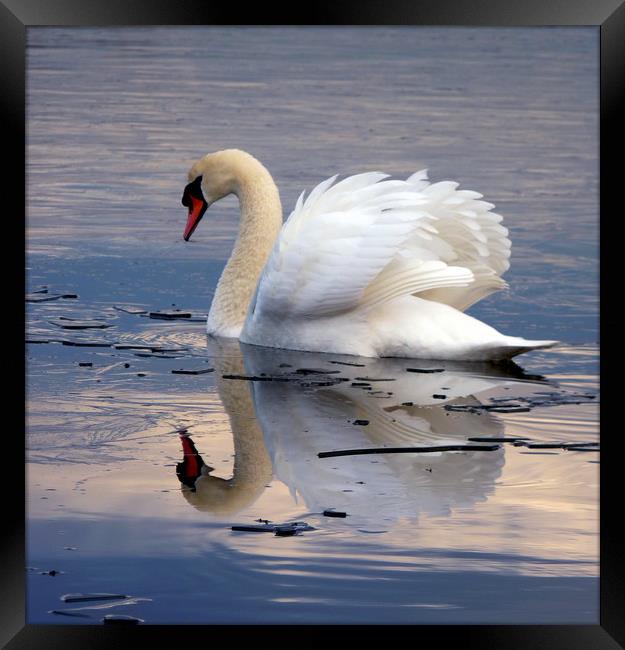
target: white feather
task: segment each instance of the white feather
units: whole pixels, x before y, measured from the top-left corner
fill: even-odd
[[[313,317],[354,310],[366,309],[405,294],[418,294],[455,306],[468,305],[507,285],[498,276],[508,268],[509,246],[507,230],[494,221],[498,216],[489,212],[493,205],[480,200],[480,193],[457,189],[458,183],[449,181],[427,184],[427,171],[421,170],[404,181],[386,180],[387,174],[376,172],[354,175],[335,183],[337,175],[318,184],[305,200],[300,196],[284,227],[261,276],[255,308],[255,318],[278,313],[286,317]],[[431,262],[440,263],[434,273]]]

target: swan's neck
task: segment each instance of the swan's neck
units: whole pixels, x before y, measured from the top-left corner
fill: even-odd
[[[227,342],[226,345],[212,346],[208,349],[217,355],[212,359],[216,372],[216,378],[219,395],[230,421],[235,453],[232,479],[225,479],[215,476],[202,476],[195,482],[196,492],[183,490],[183,494],[190,503],[200,510],[222,515],[237,513],[250,504],[255,502],[273,477],[272,462],[266,447],[262,430],[257,419],[252,393],[251,382],[232,381],[221,379],[223,374],[245,374],[245,367],[238,342]]]
[[[238,337],[243,326],[249,305],[256,289],[260,274],[268,258],[282,225],[282,209],[278,190],[269,172],[258,162],[254,161],[257,165],[248,165],[238,173],[235,192],[239,198],[241,215],[239,231],[232,253],[218,283],[208,316],[208,333],[219,336]]]

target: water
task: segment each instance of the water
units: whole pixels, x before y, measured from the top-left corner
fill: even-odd
[[[318,452],[369,447],[468,443],[468,437],[525,437],[540,443],[598,442],[598,229],[597,218],[598,36],[595,28],[478,29],[460,28],[194,28],[28,29],[28,289],[77,294],[79,298],[27,304],[27,337],[51,343],[27,345],[28,622],[95,625],[108,613],[130,614],[151,623],[596,623],[598,619],[598,452],[533,448],[505,442],[495,451],[362,455],[319,459]],[[519,356],[516,366],[436,364],[444,373],[407,373],[425,362],[361,359],[254,349],[206,341],[203,322],[160,321],[115,310],[114,304],[153,310],[179,307],[204,315],[236,234],[238,205],[230,198],[212,207],[189,244],[180,239],[186,216],[180,200],[190,164],[209,151],[237,146],[256,155],[274,175],[287,213],[300,193],[328,176],[377,169],[402,177],[427,166],[432,180],[452,179],[481,192],[503,214],[513,245],[508,289],[475,305],[469,312],[508,334],[563,340],[562,348]],[[282,364],[342,371],[328,377],[393,379],[363,389],[343,382],[322,386],[222,379],[223,374],[285,373]],[[179,481],[175,467],[183,460],[180,427],[184,426],[210,472],[199,478],[193,493]],[[294,537],[232,532],[230,526],[256,520],[306,521],[316,529]],[[135,356],[140,350],[62,345],[61,340],[137,344],[185,349],[166,358]],[[114,592],[136,599],[67,604],[58,599],[71,592]],[[512,396],[531,411],[445,410],[445,405],[495,404]],[[99,318],[112,327],[100,330],[64,330],[49,321],[58,318]],[[215,368],[201,375],[172,374],[178,368]],[[347,511],[347,518],[323,517],[327,508]]]

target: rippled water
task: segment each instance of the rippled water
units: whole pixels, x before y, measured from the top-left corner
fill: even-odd
[[[184,28],[28,29],[28,287],[79,296],[27,305],[27,340],[27,345],[28,621],[38,623],[98,623],[108,612],[135,615],[150,623],[288,622],[473,623],[589,623],[598,621],[598,453],[502,443],[493,451],[358,455],[319,459],[318,453],[340,449],[466,444],[469,438],[526,437],[530,443],[598,443],[597,250],[597,33],[595,29]],[[256,155],[273,173],[288,212],[300,191],[333,174],[379,169],[401,177],[428,166],[432,180],[453,179],[484,193],[504,216],[514,246],[507,290],[476,305],[470,313],[509,334],[563,340],[561,348],[524,355],[512,366],[436,364],[442,373],[411,373],[405,368],[429,364],[294,353],[206,341],[203,322],[159,321],[113,308],[125,305],[151,310],[179,307],[204,315],[237,231],[237,204],[228,198],[212,208],[189,244],[180,240],[186,215],[179,202],[189,164],[210,150],[238,146]],[[232,524],[306,520],[314,529],[293,537],[231,531]],[[300,367],[331,371],[328,382],[226,380],[223,375],[285,374]],[[74,591],[129,594],[136,599],[64,604],[59,598]],[[98,318],[111,327],[100,330],[63,330],[61,318]],[[177,467],[190,440],[206,467],[202,475]],[[177,350],[155,358],[113,344],[153,346]],[[531,408],[506,412],[476,407],[505,403]],[[178,368],[215,369],[200,375],[172,374]],[[105,342],[109,347],[64,346],[62,342]],[[349,514],[344,519],[322,516],[331,508]],[[185,426],[189,437],[184,442],[176,430]]]

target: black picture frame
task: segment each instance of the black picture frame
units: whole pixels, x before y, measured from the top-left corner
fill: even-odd
[[[625,74],[625,3],[621,0],[433,0],[406,2],[347,1],[323,4],[312,2],[296,7],[282,6],[276,12],[260,3],[243,10],[240,6],[183,0],[0,0],[0,59],[5,161],[10,161],[3,174],[4,197],[16,199],[15,211],[2,215],[14,225],[24,225],[13,217],[25,209],[25,110],[26,28],[37,25],[76,26],[159,25],[222,25],[251,24],[282,25],[365,25],[596,26],[600,31],[600,131],[601,277],[621,277],[616,266],[618,255],[608,254],[610,221],[623,218],[620,214],[609,215],[609,206],[617,206],[616,193],[622,184],[619,143],[625,141],[622,123]],[[138,626],[131,628],[25,624],[25,538],[24,509],[14,497],[14,511],[5,511],[5,525],[0,540],[4,560],[1,581],[0,641],[6,648],[121,648],[154,641],[173,647],[182,643],[215,643],[215,633],[220,639],[278,644],[305,641],[325,643],[338,634],[343,641],[354,642],[361,635],[371,641],[387,641],[398,634],[415,643],[455,643],[462,648],[493,648],[608,649],[625,647],[625,618],[624,539],[620,524],[618,429],[604,429],[601,460],[600,617],[599,625],[451,626],[308,626],[294,630],[272,630],[264,626]],[[606,378],[616,376],[617,354],[602,355],[600,365],[603,399],[602,422],[607,422],[610,405],[617,404],[618,380],[610,381]],[[609,313],[610,295],[604,282],[599,293],[608,314],[601,322],[602,344],[609,346],[617,320]],[[5,431],[6,456],[16,468],[24,457],[23,439],[13,431]],[[12,490],[19,490],[20,480],[11,479]],[[23,280],[14,283],[19,290],[25,288]]]

